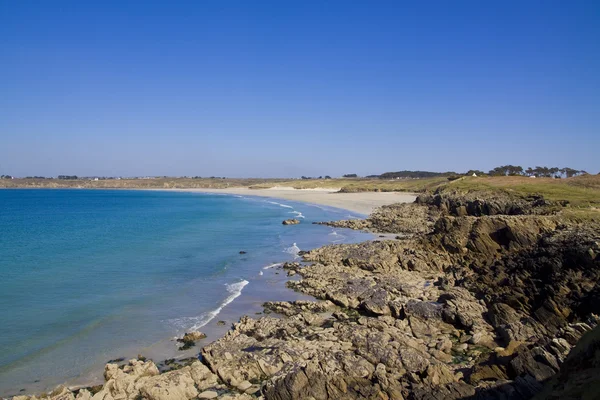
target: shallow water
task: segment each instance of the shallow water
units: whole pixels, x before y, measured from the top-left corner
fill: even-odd
[[[101,367],[109,359],[133,356],[141,352],[157,357],[178,354],[172,338],[190,329],[207,330],[212,340],[229,327],[216,327],[217,320],[227,318],[229,324],[242,314],[259,312],[262,301],[294,297],[283,286],[285,277],[267,266],[295,258],[298,249],[308,249],[329,243],[353,242],[367,239],[371,235],[310,224],[317,221],[356,217],[348,211],[282,200],[200,193],[105,190],[0,190],[0,397],[15,394],[21,389],[44,390],[60,383],[101,379]],[[300,225],[282,226],[281,220],[294,217],[302,220]]]

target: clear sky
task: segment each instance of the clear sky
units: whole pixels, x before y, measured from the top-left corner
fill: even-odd
[[[58,1],[0,0],[0,174],[25,175],[212,175],[233,177],[368,174],[408,169],[440,171],[478,169],[486,170],[505,164],[570,167],[596,173],[600,170],[600,1],[416,1],[196,1]]]

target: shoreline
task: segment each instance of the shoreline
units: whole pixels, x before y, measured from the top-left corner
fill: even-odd
[[[245,286],[234,299],[223,306],[222,310],[209,321],[200,329],[208,337],[199,341],[196,347],[180,352],[175,350],[165,353],[167,347],[172,346],[177,347],[173,337],[166,337],[148,346],[137,348],[132,352],[122,353],[126,361],[135,357],[135,353],[156,361],[157,366],[162,370],[167,360],[175,360],[182,361],[201,358],[202,349],[225,336],[239,320],[246,316],[255,317],[266,314],[263,304],[267,302],[317,301],[315,297],[294,290],[286,286],[286,282],[290,280],[281,267],[287,262],[294,262],[283,257],[275,264],[262,266],[252,281],[254,285],[250,288]],[[322,206],[356,214],[362,214],[355,211],[356,207],[347,208],[325,204],[321,201],[313,202],[298,200],[292,195],[285,198],[277,196],[270,190],[248,190],[248,194],[238,191],[202,189],[115,189],[119,190],[168,191],[196,193],[213,193],[235,197],[244,196],[277,200],[287,200],[304,204],[310,206]],[[104,381],[102,369],[98,370],[94,367],[83,371],[78,375],[65,380],[60,386],[64,386],[72,391],[101,385]],[[55,388],[55,383],[45,386],[43,382],[36,382],[31,385],[24,385],[25,391],[18,393],[14,393],[7,397],[0,397],[0,399],[9,399],[15,396],[49,393]],[[332,193],[328,190],[311,190],[311,193],[317,193],[317,196]],[[333,243],[323,242],[316,246],[305,250],[314,250]],[[265,289],[268,293],[260,296],[261,289]],[[113,189],[91,189],[95,190],[115,190]],[[371,233],[364,233],[372,236],[376,237]],[[296,189],[288,190],[293,193]],[[364,240],[360,239],[357,243]]]
[[[283,200],[287,200],[342,209],[359,214],[363,217],[370,215],[376,208],[386,205],[398,203],[411,203],[417,198],[417,194],[402,192],[369,192],[341,193],[337,191],[340,189],[328,189],[324,188],[314,189],[296,189],[289,187],[275,187],[267,189],[252,189],[245,187],[234,187],[236,188],[218,189],[193,188],[187,189],[152,188],[132,189],[133,190],[202,193],[208,193],[247,196],[264,197]]]
[[[261,197],[294,201],[346,210],[351,212],[361,214],[361,217],[367,217],[379,207],[397,203],[411,203],[418,197],[418,193],[396,191],[390,192],[367,191],[361,192],[339,192],[340,188],[321,188],[299,189],[288,187],[280,186],[264,189],[251,189],[247,187],[215,188],[147,188],[97,187],[0,187],[0,190],[95,190],[138,191],[182,192],[197,193],[207,193]]]
[[[49,400],[97,400],[111,398],[160,400],[193,398],[291,400],[300,398],[361,399],[500,398],[511,392],[526,400],[543,391],[543,398],[559,398],[573,388],[563,386],[565,376],[582,383],[577,390],[590,395],[599,380],[589,365],[597,365],[597,347],[600,342],[600,311],[597,300],[600,277],[600,221],[572,219],[564,203],[532,197],[477,192],[466,194],[446,193],[420,196],[416,202],[380,208],[367,219],[331,222],[329,226],[403,234],[395,240],[375,240],[314,248],[298,260],[277,268],[290,278],[285,287],[317,300],[306,301],[277,301],[266,303],[260,317],[244,316],[222,337],[202,347],[198,359],[161,374],[152,361],[132,359],[125,367],[107,363],[104,386],[73,391],[60,387]],[[25,396],[12,400],[35,400]]]

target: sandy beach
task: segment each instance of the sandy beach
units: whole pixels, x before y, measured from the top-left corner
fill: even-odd
[[[217,189],[167,189],[189,192],[219,193],[277,198],[316,204],[345,209],[368,216],[375,209],[381,206],[396,203],[407,203],[412,202],[416,199],[416,195],[411,193],[387,192],[369,192],[347,193],[338,193],[338,189],[295,189],[291,187],[275,187],[267,189],[251,189],[244,187],[239,188]]]

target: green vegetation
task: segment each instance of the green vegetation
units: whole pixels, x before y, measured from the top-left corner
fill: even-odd
[[[542,178],[533,179],[521,176],[479,177],[465,177],[461,179],[450,183],[440,190],[452,190],[468,192],[478,191],[483,192],[488,192],[501,191],[522,196],[541,195],[547,199],[556,201],[563,200],[569,201],[570,205],[577,207],[600,206],[600,177],[597,175],[586,175],[564,179]]]

